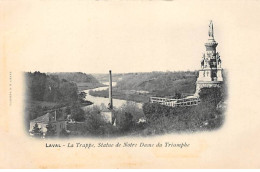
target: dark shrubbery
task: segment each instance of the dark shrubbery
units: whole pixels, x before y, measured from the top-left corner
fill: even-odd
[[[33,73],[29,72],[25,74],[26,78],[26,91],[27,99],[30,100],[38,101],[57,102],[66,102],[77,101],[78,97],[77,90],[78,92],[77,86],[75,83],[69,82],[65,80],[61,80],[56,76],[51,76],[44,74],[46,73],[35,72]]]
[[[90,74],[86,74],[81,72],[59,72],[57,73],[48,73],[48,75],[54,76],[58,76],[60,79],[74,82],[79,83],[95,83],[99,84],[99,81],[94,77]]]
[[[139,118],[143,117],[143,113],[141,108],[138,108],[136,104],[132,102],[127,102],[127,103],[123,105],[119,108],[118,109],[114,109],[114,113],[116,121],[116,126],[114,126],[110,123],[106,122],[101,114],[102,111],[107,110],[105,106],[104,105],[100,106],[94,106],[91,108],[87,108],[85,111],[85,119],[83,123],[81,124],[79,128],[75,127],[71,127],[72,124],[69,125],[72,130],[80,132],[82,135],[87,136],[103,137],[114,136],[118,136],[130,134],[136,132],[136,130],[140,130],[145,126],[141,125],[136,124],[138,123]],[[73,125],[75,126],[79,125],[77,124]]]
[[[102,110],[106,109],[105,105],[100,107],[95,106],[85,112],[85,121],[81,130],[83,131],[83,135],[90,136],[98,136],[102,137],[128,135],[153,135],[176,132],[195,132],[205,130],[213,130],[219,128],[223,124],[224,118],[224,111],[219,110],[218,105],[225,100],[225,94],[222,88],[202,88],[200,94],[201,102],[198,106],[175,107],[175,108],[153,103],[143,103],[143,109],[137,107],[135,103],[129,102],[117,109],[113,109],[116,116],[116,127],[109,123],[105,122],[101,114]],[[145,122],[140,122],[141,118],[145,119]]]
[[[75,105],[71,107],[71,116],[72,114],[71,118],[75,121],[77,122],[81,122],[85,121],[85,115],[84,110],[83,110],[79,107],[81,106]]]
[[[222,88],[203,88],[200,92],[200,96],[201,102],[198,106],[182,107],[175,107],[175,108],[162,105],[154,103],[153,104],[149,103],[145,103],[143,106],[143,110],[148,122],[148,126],[145,132],[151,134],[156,134],[177,131],[185,131],[192,132],[200,130],[211,129],[215,129],[219,128],[222,124],[224,119],[223,113],[217,109],[217,105],[224,100],[223,96],[224,94]]]
[[[32,133],[34,137],[42,137],[43,134],[39,127],[37,123],[33,126],[33,129],[31,133],[31,135]]]
[[[54,127],[51,123],[48,123],[46,127],[47,131],[45,135],[46,138],[50,138],[55,136],[56,132],[55,128]]]
[[[33,73],[29,72],[25,72],[26,86],[26,95],[25,118],[26,126],[29,127],[29,121],[45,114],[49,110],[55,109],[59,109],[57,112],[57,118],[59,115],[63,115],[72,114],[72,118],[76,121],[85,121],[84,111],[80,107],[80,103],[89,104],[92,103],[84,100],[85,96],[85,92],[81,92],[78,96],[78,89],[76,84],[65,79],[61,79],[55,75],[46,75],[45,73],[35,72]],[[65,113],[61,112],[61,108],[67,106],[67,110]]]

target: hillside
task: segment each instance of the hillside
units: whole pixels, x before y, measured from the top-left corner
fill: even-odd
[[[77,86],[75,83],[60,79],[56,76],[52,75],[47,75],[44,73],[37,72],[31,73],[32,72],[27,72],[26,74],[25,72],[26,84],[26,88],[27,98],[31,100],[37,101],[58,102],[68,102],[75,101],[78,99],[77,90],[78,92]]]
[[[190,72],[192,71],[185,71],[183,72],[160,72],[138,73],[132,73],[124,74],[120,80],[118,80],[117,85],[113,89],[113,97],[119,99],[130,100],[138,102],[149,102],[149,97],[154,96],[159,96],[163,97],[168,96],[183,96],[196,93],[195,92],[196,87],[197,71]],[[89,93],[93,96],[108,97],[108,90],[104,90],[100,91],[90,91]]]
[[[79,90],[89,89],[98,87],[103,86],[97,79],[90,74],[86,74],[81,72],[60,72],[58,73],[48,73],[48,75],[57,76],[62,80],[66,80],[68,81],[75,82],[77,85]]]
[[[29,121],[43,115],[47,110],[58,109],[62,109],[66,108],[73,107],[72,109],[77,110],[82,106],[87,106],[93,103],[85,100],[84,99],[84,94],[78,94],[78,88],[76,83],[68,80],[59,78],[57,75],[49,75],[37,71],[33,73],[29,72],[25,72],[25,81],[26,79],[25,86],[26,91],[25,112],[25,117],[26,127],[29,127]],[[81,80],[86,81],[83,76]],[[79,78],[74,78],[79,80],[80,82]]]
[[[92,74],[96,79],[102,83],[107,82],[109,82],[109,75],[108,73],[106,74]],[[132,75],[132,73],[125,73],[127,74],[121,73],[112,73],[113,81],[113,82],[117,82],[119,81],[124,77],[129,76],[127,75]]]
[[[56,76],[48,75],[44,73],[36,72],[32,73],[27,71],[25,74],[26,103],[25,101],[25,117],[26,127],[29,128],[29,121],[43,115],[46,110],[55,109],[60,108],[72,103],[76,103],[79,99],[77,86],[75,83],[60,79]]]
[[[146,91],[157,96],[171,96],[176,95],[174,94],[178,92],[181,93],[187,93],[191,94],[195,92],[195,85],[197,76],[197,72],[185,71],[183,72],[162,72],[140,73],[136,73],[131,75],[127,75],[120,80],[116,85],[116,89],[121,90],[127,90]]]

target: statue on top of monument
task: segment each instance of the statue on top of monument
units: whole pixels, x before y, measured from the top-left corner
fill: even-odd
[[[209,37],[213,37],[214,39],[213,27],[213,23],[211,19],[210,21],[208,35],[209,33]]]

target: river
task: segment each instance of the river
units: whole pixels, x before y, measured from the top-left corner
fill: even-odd
[[[104,104],[106,106],[107,106],[109,102],[109,98],[99,97],[95,97],[90,95],[89,92],[90,90],[97,91],[104,90],[108,89],[108,86],[103,86],[105,87],[99,87],[94,89],[84,90],[85,94],[86,92],[87,94],[85,99],[89,101],[93,102],[93,104],[89,106],[86,106],[86,108],[90,107],[90,108],[94,106],[95,105],[101,106],[99,105]],[[117,108],[118,108],[127,102],[126,100],[117,99],[113,98],[113,106]],[[143,107],[141,103],[136,103],[139,108]],[[116,84],[116,82],[112,82],[112,86],[115,86]],[[106,82],[102,84],[107,85],[110,83]]]

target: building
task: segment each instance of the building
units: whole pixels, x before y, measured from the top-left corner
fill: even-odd
[[[201,88],[206,87],[218,87],[222,84],[223,80],[221,62],[220,56],[218,52],[217,53],[216,48],[218,44],[215,40],[214,37],[214,32],[213,23],[214,22],[210,21],[208,35],[209,36],[208,40],[205,44],[206,50],[202,57],[201,64],[201,68],[199,71],[199,75],[197,79],[196,86],[196,91],[195,96],[198,96],[198,94]]]
[[[44,137],[47,131],[46,125],[50,124],[54,127],[56,135],[60,135],[60,134],[64,128],[65,131],[67,128],[67,122],[62,117],[57,119],[56,110],[55,111],[49,112],[44,115],[41,116],[37,118],[30,121],[30,127],[29,132],[31,133],[33,129],[37,122],[37,124],[43,134],[43,138]]]

